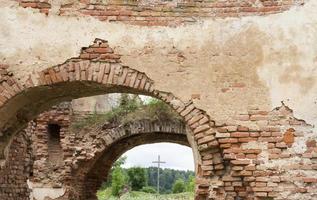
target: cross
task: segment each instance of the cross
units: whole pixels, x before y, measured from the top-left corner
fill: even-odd
[[[159,195],[160,180],[159,182],[160,178],[160,164],[163,164],[167,162],[165,162],[160,160],[160,155],[158,155],[158,160],[156,161],[151,162],[153,163],[157,163],[158,165],[157,170],[158,168],[157,176],[158,174],[157,179],[157,192]]]

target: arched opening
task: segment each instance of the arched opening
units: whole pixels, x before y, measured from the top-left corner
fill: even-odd
[[[194,183],[194,178],[195,174],[193,153],[191,148],[187,146],[174,143],[163,143],[157,143],[141,145],[135,147],[127,151],[116,160],[109,173],[106,182],[103,183],[97,194],[98,199],[101,200],[117,197],[126,198],[132,198],[132,196],[139,196],[140,198],[153,199],[157,199],[158,190],[160,194],[160,198],[171,199],[193,199]],[[158,168],[158,161],[160,161],[160,165]]]
[[[103,153],[94,163],[88,170],[87,175],[83,178],[85,183],[82,189],[86,191],[85,195],[86,195],[84,199],[97,199],[96,194],[98,190],[102,185],[102,183],[106,181],[109,174],[111,168],[115,162],[122,154],[131,149],[138,146],[145,144],[151,144],[165,142],[175,143],[191,147],[187,139],[186,135],[177,134],[169,133],[146,133],[144,134],[136,135],[128,138],[124,138],[114,143],[105,151]],[[88,188],[89,185],[90,191],[85,190],[84,188]],[[83,174],[82,170],[79,174]],[[77,183],[79,182],[77,179]]]
[[[74,177],[69,182],[69,186],[74,186],[74,193],[77,193],[79,199],[96,199],[97,190],[101,187],[102,183],[106,181],[110,170],[114,162],[125,152],[139,145],[156,143],[161,142],[169,142],[184,145],[193,148],[196,156],[198,155],[197,148],[194,143],[193,137],[188,134],[189,129],[187,129],[184,121],[180,118],[161,101],[152,101],[152,103],[143,105],[133,112],[123,111],[123,116],[118,118],[112,122],[106,121],[100,123],[95,127],[79,132],[78,135],[84,135],[85,138],[82,144],[77,144],[77,146],[85,146],[89,148],[83,148],[77,151],[78,156],[82,159],[73,160],[76,164],[76,169],[73,170]],[[117,111],[121,110],[121,106],[116,108],[113,114],[116,115]],[[122,107],[130,109],[130,103]],[[200,158],[195,157],[197,161]],[[89,151],[89,156],[86,155]]]
[[[76,58],[72,58],[60,65],[30,75],[26,83],[21,84],[12,77],[8,77],[5,82],[2,82],[1,92],[0,116],[1,140],[2,158],[8,158],[8,151],[5,150],[15,134],[23,129],[30,120],[35,118],[40,113],[48,109],[53,105],[63,101],[81,97],[120,92],[124,92],[147,95],[157,98],[161,100],[170,106],[183,118],[186,129],[187,137],[191,139],[192,145],[196,150],[198,183],[197,196],[201,199],[210,198],[218,194],[210,191],[214,188],[209,188],[210,181],[212,177],[222,175],[224,167],[218,142],[215,137],[216,131],[214,128],[215,124],[204,111],[197,109],[191,101],[187,102],[182,101],[170,93],[160,91],[156,89],[153,81],[144,74],[126,66],[120,64],[119,56],[113,53],[106,41],[97,39],[94,44],[87,48],[83,48],[80,56]],[[85,56],[94,50],[94,48],[106,48],[110,51],[105,54],[101,54],[95,53],[95,57]],[[109,141],[113,143],[113,138],[110,137],[103,145],[107,146]],[[163,136],[165,141],[169,137]]]

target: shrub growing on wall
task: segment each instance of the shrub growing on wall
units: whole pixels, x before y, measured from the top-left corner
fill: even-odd
[[[71,127],[73,132],[77,132],[81,131],[83,134],[87,132],[86,128],[91,128],[95,125],[105,124],[106,121],[109,124],[127,124],[135,121],[142,120],[146,119],[152,121],[163,121],[168,120],[178,122],[183,119],[164,102],[158,99],[150,98],[146,102],[142,102],[139,96],[135,95],[122,94],[118,102],[118,106],[111,109],[111,111],[101,114],[96,112],[83,119],[72,122]]]

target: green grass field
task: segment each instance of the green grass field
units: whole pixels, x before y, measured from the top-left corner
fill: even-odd
[[[141,192],[136,192],[134,191],[124,195],[120,197],[121,198],[111,196],[111,192],[109,188],[108,189],[101,191],[98,192],[98,200],[143,200],[192,200],[194,199],[194,195],[193,193],[189,193],[171,194],[161,195],[157,196],[156,194],[152,194]]]

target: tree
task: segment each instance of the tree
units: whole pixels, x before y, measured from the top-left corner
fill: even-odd
[[[141,189],[147,185],[147,173],[145,168],[138,167],[135,167],[128,169],[127,172],[129,178],[129,182],[131,185],[132,190],[136,191],[140,191]]]
[[[195,188],[195,180],[194,176],[190,175],[190,176],[186,184],[186,191],[189,192],[194,192]]]
[[[138,95],[132,95],[132,96],[128,94],[123,93],[119,101],[119,108],[121,108],[121,110],[122,114],[126,114],[125,115],[136,110],[136,109],[142,105],[142,101],[139,99]]]
[[[185,184],[183,180],[181,179],[177,179],[179,180],[176,180],[173,186],[173,193],[181,193],[185,191]]]
[[[107,180],[107,181],[102,184],[101,188],[104,189],[108,187],[111,187],[112,185],[112,177],[114,169],[118,168],[116,167],[120,167],[123,168],[121,167],[126,161],[127,157],[125,156],[121,157],[113,164],[113,165],[108,175]],[[125,170],[123,169],[122,169],[124,173],[125,175]]]
[[[113,170],[112,177],[112,183],[111,187],[112,195],[117,196],[119,196],[120,192],[124,189],[125,184],[126,186],[127,180],[125,176],[122,168],[121,167],[117,167]]]
[[[164,194],[168,193],[172,193],[173,186],[174,182],[178,179],[182,179],[187,184],[190,177],[191,176],[195,177],[195,173],[192,171],[185,171],[170,169],[161,169],[160,172],[161,176],[160,177],[160,193]],[[155,167],[149,167],[148,169],[147,167],[148,179],[148,186],[155,187],[157,186],[157,168]]]
[[[127,186],[127,176],[121,166],[124,164],[127,158],[126,156],[120,158],[114,163],[112,168],[111,171],[111,183],[112,195],[117,196],[119,196],[120,193],[123,189],[126,184]]]

